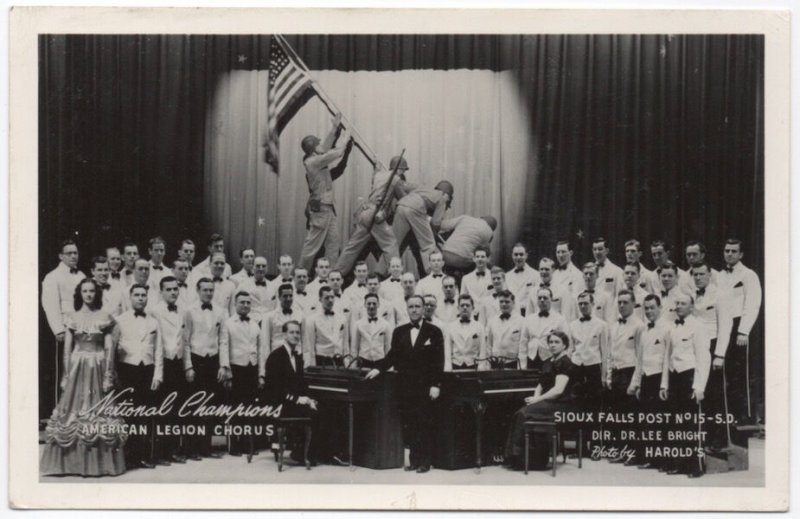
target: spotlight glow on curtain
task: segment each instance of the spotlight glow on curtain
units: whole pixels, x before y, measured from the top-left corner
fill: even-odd
[[[493,256],[507,255],[522,228],[521,216],[536,172],[536,144],[531,134],[527,107],[519,94],[513,73],[476,70],[411,70],[395,72],[358,71],[354,72],[329,71],[311,72],[387,167],[390,157],[406,148],[409,181],[430,186],[445,178],[455,185],[455,199],[447,217],[463,214],[496,216],[499,223],[493,244]],[[248,245],[267,257],[271,273],[275,273],[278,256],[284,252],[298,258],[305,231],[304,209],[308,193],[299,141],[308,133],[323,137],[330,129],[331,117],[317,97],[312,98],[287,125],[280,137],[280,171],[277,175],[263,160],[262,136],[266,128],[267,71],[232,71],[221,78],[212,101],[206,127],[205,210],[210,228],[223,233],[232,252]],[[369,191],[372,167],[357,149],[353,150],[345,174],[334,183],[336,206],[343,238],[350,235],[352,214]]]

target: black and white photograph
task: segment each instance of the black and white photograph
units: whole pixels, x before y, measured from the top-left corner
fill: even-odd
[[[764,30],[678,30],[647,16],[647,30],[628,25],[597,30],[504,28],[490,15],[485,29],[457,30],[443,19],[434,29],[409,30],[410,12],[395,32],[385,11],[369,25],[351,18],[331,32],[318,21],[265,31],[132,30],[124,25],[96,30],[43,30],[26,37],[35,43],[32,125],[35,154],[29,164],[28,222],[11,221],[32,234],[25,258],[37,278],[17,308],[31,325],[21,337],[33,370],[13,373],[28,386],[26,419],[11,432],[25,431],[35,488],[43,495],[69,484],[113,490],[131,484],[239,485],[329,489],[401,487],[523,492],[573,487],[701,492],[767,490],[769,470],[787,470],[770,464],[768,441],[787,437],[786,406],[789,369],[767,369],[788,356],[788,341],[766,338],[788,333],[788,315],[766,310],[789,299],[785,287],[765,283],[770,268],[769,226],[788,225],[788,192],[788,151],[771,170],[787,201],[767,197],[770,100],[766,65],[771,36]],[[365,508],[449,508],[406,492]],[[264,495],[257,508],[314,508],[297,495],[294,503]],[[512,505],[486,501],[485,508],[540,509],[523,498]],[[646,503],[607,502],[590,508],[650,508]],[[687,499],[675,509],[713,509]],[[559,508],[587,507],[565,499]],[[748,507],[720,501],[724,510]],[[344,501],[328,508],[360,508]],[[788,507],[773,500],[762,509]]]

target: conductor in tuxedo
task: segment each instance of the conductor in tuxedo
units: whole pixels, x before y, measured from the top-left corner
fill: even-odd
[[[439,397],[444,363],[444,343],[442,331],[437,327],[423,319],[423,297],[414,294],[406,300],[410,322],[398,326],[393,332],[390,351],[385,358],[377,362],[377,367],[366,374],[366,378],[371,379],[392,367],[397,370],[400,390],[400,409],[403,428],[404,442],[410,447],[410,464],[404,470],[424,473],[430,470],[435,433],[434,432],[435,400]]]
[[[301,329],[300,323],[294,319],[284,323],[282,328],[285,338],[282,345],[278,347],[270,353],[266,361],[265,374],[259,377],[259,386],[263,385],[266,402],[274,407],[281,406],[280,417],[312,417],[312,435],[309,450],[309,457],[313,462],[320,458],[320,441],[316,440],[317,408],[317,402],[306,395],[307,387],[304,377],[304,371],[302,351],[300,347]],[[303,457],[301,443],[290,438],[290,456],[294,461],[303,462]]]

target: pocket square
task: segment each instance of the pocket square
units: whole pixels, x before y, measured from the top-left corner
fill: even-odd
[[[424,344],[424,346],[427,346],[431,344],[431,340],[429,339],[428,338]]]
[[[707,307],[706,310],[713,310],[714,308],[713,304],[712,306]]]
[[[741,282],[738,282],[735,286],[734,284],[734,288],[738,288],[743,287],[743,282],[739,281]]]
[[[474,339],[475,339],[479,338],[478,334],[474,334],[472,337]]]

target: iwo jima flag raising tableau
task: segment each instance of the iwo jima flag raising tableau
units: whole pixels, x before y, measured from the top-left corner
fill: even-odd
[[[27,100],[39,116],[32,162],[20,162],[26,147],[12,147],[12,193],[38,195],[38,210],[12,203],[12,238],[24,221],[38,221],[38,239],[13,250],[11,337],[39,344],[25,355],[12,351],[12,499],[18,506],[335,508],[778,509],[786,507],[786,465],[769,448],[786,439],[786,363],[786,297],[772,280],[786,272],[786,263],[763,254],[773,238],[764,220],[786,225],[786,197],[769,193],[786,193],[786,150],[774,100],[786,101],[786,85],[771,77],[766,58],[784,46],[787,27],[770,13],[682,15],[698,24],[714,15],[716,33],[686,31],[649,13],[605,13],[591,23],[618,23],[616,30],[552,33],[528,12],[486,12],[482,35],[456,30],[475,15],[449,13],[456,24],[426,35],[404,29],[420,14],[396,12],[398,29],[390,34],[347,33],[356,20],[341,12],[307,11],[309,27],[329,16],[341,22],[339,35],[294,25],[280,12],[263,29],[243,31],[265,12],[194,12],[200,28],[189,31],[171,11],[158,32],[139,26],[146,12],[87,11],[129,23],[119,34],[100,34],[91,15],[78,35],[53,29],[52,10],[24,10],[13,15],[20,35],[14,66],[36,68],[37,95]],[[65,482],[92,486],[149,484],[148,501],[125,495],[110,503],[86,492],[63,501]],[[232,485],[230,499],[202,492],[206,483],[282,485],[254,501]],[[21,393],[22,378],[38,380],[38,412]],[[185,483],[185,498],[162,495],[160,483]],[[563,498],[575,484],[589,490],[585,503]],[[22,169],[39,164],[30,190],[23,192]],[[483,501],[469,487],[487,485],[499,500]],[[311,499],[297,500],[291,488],[314,483]],[[29,278],[40,288],[24,298],[17,280]],[[610,487],[620,496],[610,503],[595,487]],[[547,493],[531,503],[532,488],[546,485]],[[686,501],[670,500],[671,487],[680,487]],[[39,316],[22,334],[19,322]],[[38,254],[38,270],[23,264]]]

